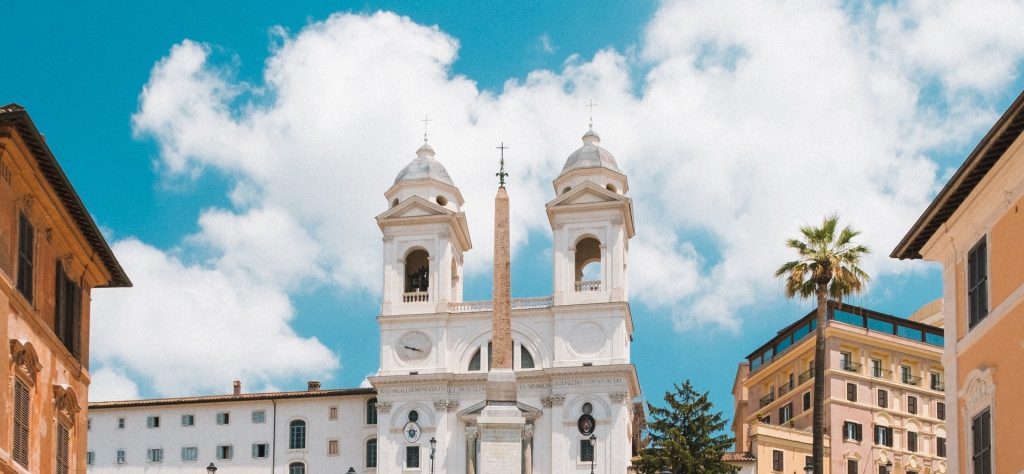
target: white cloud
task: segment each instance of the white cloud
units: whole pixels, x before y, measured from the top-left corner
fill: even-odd
[[[539,45],[541,50],[545,53],[551,54],[555,52],[557,48],[556,48],[551,37],[548,33],[543,33],[539,38]]]
[[[314,337],[301,338],[287,325],[295,313],[283,289],[247,277],[247,273],[200,265],[186,265],[176,258],[141,242],[129,239],[116,242],[113,249],[136,285],[129,290],[96,292],[93,302],[91,357],[103,367],[120,367],[148,377],[148,385],[160,395],[179,395],[192,393],[225,392],[233,379],[241,379],[246,386],[257,387],[279,380],[300,377],[328,379],[331,372],[340,366],[337,357]],[[102,390],[123,393],[114,389],[123,381],[115,377],[107,377],[112,388],[104,388],[104,379],[94,384]]]
[[[279,31],[260,85],[240,83],[209,46],[185,40],[155,66],[133,121],[137,136],[153,138],[161,149],[159,168],[168,176],[193,176],[215,170],[232,180],[231,208],[204,211],[200,231],[185,243],[209,250],[208,267],[187,266],[135,241],[118,244],[121,260],[143,262],[131,273],[142,291],[147,278],[170,295],[195,293],[197,299],[161,297],[178,310],[157,309],[167,323],[183,319],[218,337],[249,320],[236,314],[261,307],[263,327],[246,333],[255,338],[264,333],[302,346],[320,361],[337,361],[316,342],[290,335],[287,290],[325,273],[341,289],[379,291],[380,243],[373,216],[388,207],[382,195],[419,144],[419,116],[431,114],[431,142],[464,195],[475,248],[467,257],[468,270],[482,276],[489,266],[496,143],[507,141],[515,245],[524,243],[528,232],[548,229],[543,205],[553,194],[550,184],[585,129],[587,100],[602,104],[596,116],[598,130],[630,179],[640,234],[632,245],[632,295],[644,304],[670,310],[679,329],[710,323],[735,329],[747,306],[780,295],[772,271],[790,256],[782,243],[801,226],[834,211],[863,231],[863,241],[876,251],[865,265],[876,276],[916,267],[890,260],[887,254],[929,201],[941,169],[928,157],[940,147],[958,144],[993,121],[992,99],[1002,93],[1020,66],[1024,29],[987,27],[984,18],[1000,23],[1023,15],[1018,3],[1005,3],[979,17],[965,13],[965,4],[908,2],[854,10],[823,2],[665,2],[654,15],[635,59],[607,49],[588,59],[569,55],[561,71],[534,71],[522,82],[510,80],[500,93],[483,92],[468,78],[451,73],[459,41],[438,30],[389,13],[366,15],[337,14],[291,35]],[[145,299],[161,298],[159,290],[138,298],[125,293],[99,298],[104,315],[125,313],[124,341],[105,341],[96,347],[136,346],[144,341],[129,315],[147,314]],[[222,387],[252,355],[239,343],[227,366],[204,382]],[[289,356],[256,376],[269,380],[288,369],[316,366]],[[157,357],[134,357],[128,349],[104,356],[132,361],[132,368],[158,369]],[[228,309],[203,298],[213,291],[194,280],[207,280],[236,301]],[[946,56],[949,30],[974,35]],[[639,88],[630,78],[646,70]],[[186,382],[165,380],[164,390]]]
[[[119,370],[104,367],[93,372],[89,392],[89,402],[96,402],[120,400],[132,400],[140,398],[138,387],[136,383]]]

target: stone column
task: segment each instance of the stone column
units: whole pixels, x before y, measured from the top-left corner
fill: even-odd
[[[525,427],[523,438],[523,474],[533,474],[533,446],[534,426],[532,423],[528,423]]]
[[[477,437],[477,428],[474,426],[466,426],[466,474],[476,474],[476,468],[477,462],[476,455],[477,451],[476,447]]]

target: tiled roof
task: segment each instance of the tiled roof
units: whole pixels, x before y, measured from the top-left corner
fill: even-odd
[[[376,390],[372,388],[355,388],[351,389],[333,389],[279,392],[248,393],[237,395],[220,395],[133,400],[98,402],[89,403],[90,410],[171,405],[250,401],[312,398],[342,396],[359,396],[376,394]]]
[[[9,126],[16,130],[28,146],[47,181],[86,240],[103,263],[111,277],[110,281],[99,287],[129,287],[133,285],[115,257],[104,238],[40,133],[23,107],[14,103],[0,106],[0,127]]]

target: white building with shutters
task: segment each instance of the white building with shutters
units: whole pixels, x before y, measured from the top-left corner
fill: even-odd
[[[463,260],[473,248],[460,190],[428,144],[423,145],[385,193],[386,210],[376,217],[383,236],[383,294],[380,315],[380,362],[378,374],[370,378],[373,390],[331,390],[278,394],[264,394],[93,404],[89,448],[93,456],[90,472],[192,472],[212,461],[220,472],[321,472],[396,473],[479,473],[476,419],[484,405],[492,322],[491,301],[463,301]],[[638,444],[643,415],[635,366],[631,364],[632,323],[628,298],[628,241],[634,234],[633,209],[627,179],[593,130],[588,130],[581,147],[569,155],[560,174],[553,179],[553,195],[544,208],[552,229],[554,286],[550,297],[512,299],[513,364],[518,386],[518,405],[527,422],[522,442],[524,473],[626,473]],[[286,443],[294,419],[306,422],[306,448],[292,449]],[[249,448],[256,443],[269,443],[270,457],[253,457]],[[366,404],[375,399],[377,424],[367,424]],[[217,425],[216,412],[232,411],[231,426]],[[225,444],[234,447],[231,460],[216,458]],[[267,422],[251,423],[250,414],[265,409]],[[195,426],[182,426],[181,415],[196,414]],[[185,461],[185,448],[195,446],[199,458]],[[161,416],[160,427],[146,427],[149,416]],[[338,407],[338,421],[325,416],[331,406]],[[340,454],[328,455],[332,440],[338,441]],[[159,462],[148,456],[152,449],[163,449]],[[127,458],[119,465],[115,454],[123,448]],[[129,427],[118,428],[119,418],[132,419]],[[516,200],[516,189],[510,188],[510,200]],[[275,426],[269,414],[276,408]]]

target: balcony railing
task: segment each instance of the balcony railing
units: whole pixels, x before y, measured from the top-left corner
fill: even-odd
[[[596,292],[601,290],[601,280],[596,280],[594,281],[575,281],[575,292]]]
[[[809,380],[813,379],[814,375],[814,371],[813,368],[809,368],[809,369],[802,373],[798,375],[798,384],[801,384]]]
[[[778,389],[778,396],[782,396],[787,393],[794,388],[794,384],[792,382],[788,382],[785,384],[781,385]]]
[[[938,391],[944,391],[945,389],[944,383],[941,381],[932,381],[930,385],[931,390]]]
[[[842,360],[840,364],[843,370],[851,372],[859,372],[863,364],[855,362],[848,360]]]
[[[905,374],[901,376],[902,383],[910,385],[919,386],[922,379],[919,377]]]
[[[887,379],[891,379],[892,370],[890,370],[874,367],[873,366],[871,376],[874,378]]]
[[[429,293],[424,291],[425,292],[409,292],[403,293],[403,302],[406,303],[421,302],[425,302],[429,301]]]
[[[449,312],[454,313],[481,312],[493,311],[493,300],[481,300],[479,301],[473,301],[453,303],[449,303]],[[542,297],[535,297],[513,298],[511,302],[512,309],[531,309],[548,308],[552,306],[553,300],[551,296],[546,296]]]
[[[769,393],[769,394],[765,396],[760,399],[760,406],[763,407],[769,404],[775,400],[775,394],[773,393]]]

